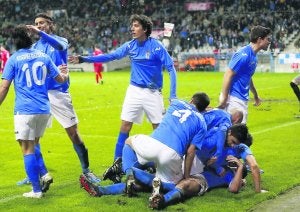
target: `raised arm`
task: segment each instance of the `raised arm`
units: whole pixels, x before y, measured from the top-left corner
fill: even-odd
[[[229,155],[226,159],[228,163],[233,163],[237,165],[237,169],[236,169],[234,177],[230,183],[228,189],[230,192],[234,193],[238,193],[240,189],[242,186],[242,182],[243,166],[242,162],[240,160],[233,156]]]
[[[54,48],[61,51],[67,49],[69,45],[67,39],[62,38],[58,39],[56,38],[52,35],[47,34],[47,33],[40,30],[35,26],[33,25],[26,25],[27,28],[32,32],[39,35],[40,36],[45,40]]]

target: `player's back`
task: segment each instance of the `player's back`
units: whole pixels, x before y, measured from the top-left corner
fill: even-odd
[[[194,106],[183,101],[179,100],[173,100],[164,117],[162,121],[159,125],[157,129],[155,129],[151,135],[154,138],[160,141],[171,148],[178,152],[181,156],[185,154],[187,149],[194,137],[196,135],[200,132],[206,133],[206,125],[203,116],[198,112]]]
[[[12,55],[12,56],[8,61],[7,65],[5,68],[2,78],[9,80],[14,80],[14,84],[16,96],[15,105],[15,113],[24,114],[44,114],[49,113],[49,105],[48,100],[46,78],[49,77],[54,77],[58,75],[58,71],[56,67],[48,56],[42,52],[37,50],[31,49],[20,49]]]

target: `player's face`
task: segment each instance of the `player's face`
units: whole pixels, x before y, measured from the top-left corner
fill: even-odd
[[[230,147],[233,147],[240,144],[239,140],[235,137],[231,135],[230,131],[227,135],[227,138],[226,145]]]
[[[51,32],[50,28],[51,22],[50,24],[49,20],[46,19],[41,17],[39,17],[35,19],[35,26],[40,30],[45,32],[49,34]]]
[[[270,45],[272,39],[270,35],[268,36],[264,37],[266,38],[261,38],[261,49],[266,50],[267,50],[269,45]]]
[[[144,30],[141,24],[137,21],[133,21],[133,24],[132,22],[131,28],[132,38],[137,39],[141,41],[145,40],[146,38],[146,30]]]

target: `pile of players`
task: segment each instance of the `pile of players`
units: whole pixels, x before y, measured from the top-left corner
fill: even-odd
[[[253,176],[254,188],[256,192],[265,192],[261,190],[260,177],[260,170],[254,156],[249,148],[252,143],[252,137],[246,125],[240,123],[243,118],[242,112],[235,110],[230,113],[220,109],[206,109],[210,101],[206,93],[201,92],[194,94],[190,102],[186,102],[181,100],[173,100],[167,110],[161,123],[150,136],[141,134],[130,136],[126,141],[123,150],[122,160],[117,161],[114,165],[107,170],[104,177],[115,181],[117,175],[125,174],[126,178],[125,182],[120,182],[107,186],[102,186],[91,181],[84,175],[80,175],[80,182],[83,188],[92,196],[112,195],[125,193],[129,197],[135,196],[136,192],[153,190],[149,200],[149,207],[155,209],[161,209],[169,205],[193,196],[202,195],[208,190],[218,187],[228,187],[229,191],[235,193],[239,192],[240,188],[245,185],[245,178],[247,174],[247,169],[245,163],[250,168]],[[151,167],[155,172],[148,172]],[[244,159],[244,163],[239,159]]]

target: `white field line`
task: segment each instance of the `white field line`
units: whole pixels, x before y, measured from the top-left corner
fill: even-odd
[[[263,130],[257,131],[252,133],[252,135],[256,134],[260,134],[274,130],[280,128],[286,127],[297,124],[300,124],[300,121],[293,121],[295,122],[290,122],[283,124],[268,128]],[[10,196],[0,199],[0,203],[5,203],[18,198],[22,197],[22,195],[12,195],[14,196]],[[85,137],[89,137],[87,136],[94,137],[108,137],[110,136],[105,136],[83,135]],[[67,182],[60,185],[65,186],[72,184],[73,183]],[[54,134],[56,133],[51,133]],[[2,131],[1,129],[0,131]]]
[[[267,128],[263,130],[257,131],[250,134],[254,135],[261,134],[267,132],[280,128],[286,127],[297,124],[300,124],[300,121],[292,121],[294,122],[290,122],[279,125],[273,127]]]

